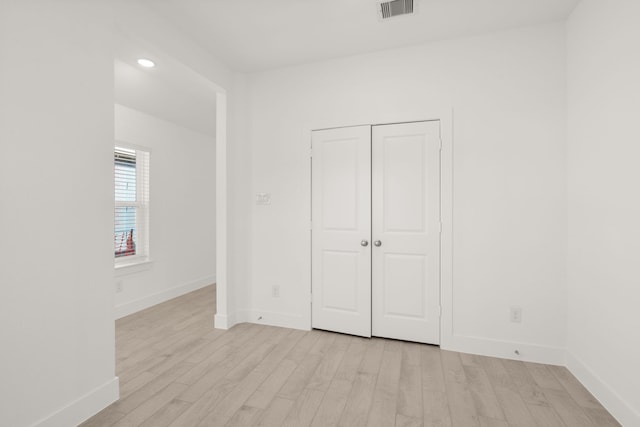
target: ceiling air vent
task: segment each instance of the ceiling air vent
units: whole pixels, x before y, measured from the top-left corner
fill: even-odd
[[[391,0],[393,1],[381,2],[378,3],[378,11],[381,18],[383,20],[402,15],[410,14],[414,13],[414,0]]]

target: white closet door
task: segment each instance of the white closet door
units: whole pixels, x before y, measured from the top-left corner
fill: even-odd
[[[372,126],[372,238],[374,245],[372,249],[372,335],[433,344],[439,344],[440,292],[440,181],[440,140],[439,121]]]
[[[371,126],[359,126],[317,131],[312,132],[312,327],[367,337],[371,336],[371,245],[369,241],[371,230]]]

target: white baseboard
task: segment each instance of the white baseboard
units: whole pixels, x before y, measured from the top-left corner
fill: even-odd
[[[236,323],[230,320],[232,320],[229,315],[215,314],[214,319],[214,327],[218,329],[224,329],[224,330],[228,329]]]
[[[565,366],[565,349],[560,347],[543,346],[531,344],[496,340],[484,338],[460,335],[454,335],[447,337],[443,337],[441,348],[447,350],[480,355],[515,360]],[[517,349],[519,354],[515,354]]]
[[[236,320],[238,324],[243,322],[267,325],[294,329],[309,330],[310,326],[308,319],[305,321],[302,316],[278,312],[255,310],[241,310],[236,313]]]
[[[213,276],[208,276],[189,283],[177,286],[158,293],[152,294],[140,299],[122,304],[115,307],[115,318],[118,319],[177,297],[215,283],[217,277]]]
[[[566,360],[567,358],[567,367],[571,372],[589,391],[623,426],[640,426],[640,413],[632,408],[626,401],[588,367],[573,355],[567,351]]]
[[[41,420],[32,425],[35,427],[61,427],[76,426],[89,418],[119,399],[119,380],[117,376],[105,383]]]

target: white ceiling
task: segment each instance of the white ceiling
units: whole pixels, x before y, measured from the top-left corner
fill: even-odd
[[[376,0],[138,0],[161,15],[215,56],[237,71],[255,71],[404,46],[437,40],[480,34],[510,28],[564,20],[580,0],[415,0],[418,14],[393,18],[382,22],[377,17]]]
[[[210,136],[215,137],[215,119],[216,99],[215,94],[202,85],[174,72],[167,72],[160,67],[156,69],[146,69],[137,65],[134,60],[126,61],[116,59],[114,63],[114,86],[116,103],[138,110],[181,126]]]
[[[114,67],[114,80],[115,102],[204,134],[215,137],[216,95],[206,79],[193,72],[189,72],[174,59],[149,47],[145,42],[125,33],[116,33],[116,45]],[[149,58],[156,61],[157,67],[149,69],[137,65],[137,58]]]

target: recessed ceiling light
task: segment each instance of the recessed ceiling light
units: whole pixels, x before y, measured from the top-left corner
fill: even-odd
[[[137,60],[137,63],[142,66],[147,68],[151,68],[155,66],[155,64],[152,60],[142,58]]]

